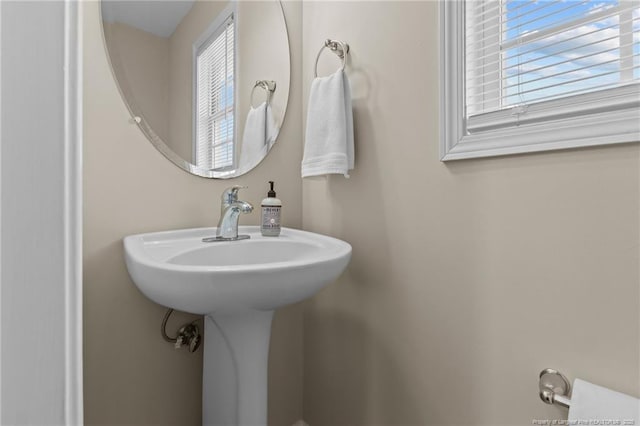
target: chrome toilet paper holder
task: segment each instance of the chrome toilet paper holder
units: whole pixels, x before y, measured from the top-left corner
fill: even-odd
[[[569,408],[571,404],[570,396],[571,390],[571,386],[567,378],[560,372],[554,369],[548,368],[542,370],[539,376],[539,395],[542,401],[548,404],[555,404]]]

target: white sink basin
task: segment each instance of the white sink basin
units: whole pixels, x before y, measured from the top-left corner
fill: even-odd
[[[336,279],[350,261],[351,246],[347,243],[337,239],[309,232],[284,228],[279,237],[262,237],[259,227],[240,227],[239,232],[252,236],[247,240],[207,243],[201,239],[215,235],[215,228],[192,229],[135,235],[124,238],[127,267],[134,282],[146,296],[157,303],[179,310],[203,315],[223,311],[228,312],[243,309],[272,310],[310,297],[325,285]]]
[[[186,312],[205,315],[203,399],[203,423],[209,425],[266,425],[267,360],[271,321],[274,309],[306,299],[337,278],[347,266],[351,256],[351,246],[344,241],[310,232],[283,228],[280,237],[262,237],[259,227],[239,227],[239,233],[251,235],[247,240],[204,243],[201,239],[216,235],[216,228],[189,229],[134,235],[124,238],[126,264],[134,283],[148,298],[162,305]]]

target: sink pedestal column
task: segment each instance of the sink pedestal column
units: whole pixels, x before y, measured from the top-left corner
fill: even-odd
[[[215,313],[205,316],[205,327],[203,371],[203,425],[211,426],[226,425],[258,426],[267,424],[267,372],[270,335],[273,311],[262,311],[250,310],[241,312],[223,313]]]

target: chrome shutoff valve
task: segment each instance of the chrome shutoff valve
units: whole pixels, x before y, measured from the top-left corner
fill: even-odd
[[[193,353],[199,348],[201,340],[201,336],[199,331],[199,327],[195,323],[191,323],[180,328],[175,344],[175,348],[177,349],[181,348],[183,344],[187,346],[189,351]]]
[[[170,343],[173,343],[176,350],[186,346],[191,353],[196,352],[202,342],[202,337],[199,328],[196,324],[196,320],[184,325],[179,329],[175,338],[168,336],[166,332],[166,325],[169,318],[173,312],[173,309],[168,309],[163,319],[161,326],[161,334],[164,340]]]

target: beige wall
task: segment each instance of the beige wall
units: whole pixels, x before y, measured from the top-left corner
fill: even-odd
[[[361,425],[531,425],[532,419],[563,418],[567,410],[542,404],[537,395],[537,374],[545,367],[555,367],[568,374],[639,396],[639,145],[632,145],[446,163],[438,161],[438,103],[437,2],[305,2],[303,16],[303,65],[306,100],[317,50],[328,36],[349,42],[352,48],[349,72],[355,100],[356,168],[348,181],[341,177],[305,179],[303,186],[303,225],[307,229],[337,236],[353,244],[353,260],[343,277],[305,305],[304,419],[312,426]],[[334,70],[338,60],[327,52],[323,56],[324,71]]]
[[[158,329],[165,309],[145,298],[130,281],[123,259],[122,240],[125,235],[157,230],[216,225],[218,217],[220,192],[231,183],[250,185],[241,198],[257,204],[264,196],[268,180],[276,180],[278,187],[278,196],[284,200],[283,221],[286,226],[301,227],[301,181],[299,177],[301,118],[300,92],[301,6],[298,2],[284,5],[291,36],[293,62],[290,108],[278,143],[264,162],[248,174],[232,182],[206,179],[191,176],[175,166],[156,151],[136,127],[128,122],[130,118],[111,74],[103,47],[97,2],[84,2],[84,12],[84,341],[85,420],[87,424],[158,424],[199,425],[201,421],[201,352],[195,355],[175,350],[161,339]],[[302,416],[302,316],[300,305],[278,311],[274,320],[269,371],[269,422],[273,425],[290,425]],[[245,224],[259,224],[259,213],[240,219]],[[185,320],[186,315],[171,320],[173,328]]]
[[[121,23],[105,23],[105,35],[111,49],[112,65],[118,74],[123,76],[127,84],[121,84],[121,90],[126,93],[129,99],[134,99],[139,111],[144,112],[145,119],[161,139],[166,140],[169,134],[169,40]]]

